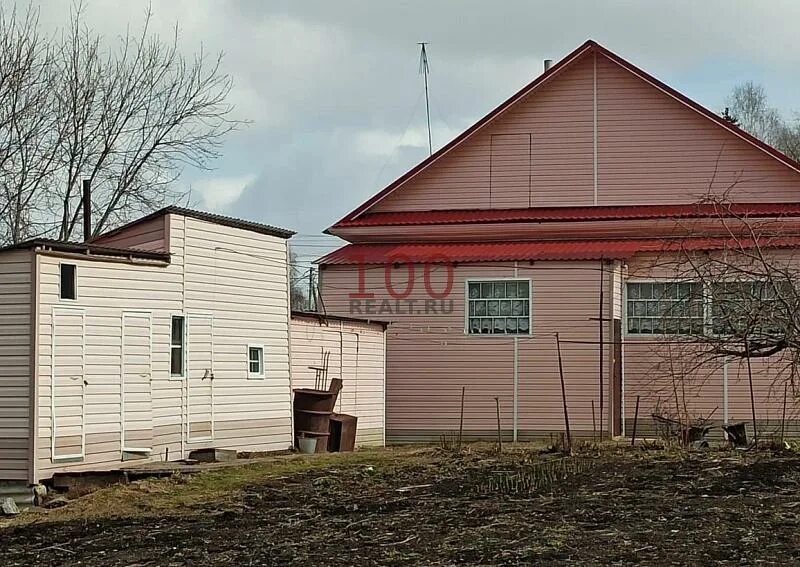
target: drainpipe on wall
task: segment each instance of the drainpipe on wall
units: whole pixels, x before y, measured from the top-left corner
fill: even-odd
[[[513,442],[517,443],[518,437],[518,424],[519,376],[519,338],[515,335],[513,339],[514,348],[513,375]],[[514,262],[514,278],[518,277],[519,273],[518,266],[518,262]],[[529,307],[532,313],[533,306],[531,304]]]
[[[726,356],[723,361],[723,420],[726,425],[729,421],[729,410],[728,387],[728,359]]]

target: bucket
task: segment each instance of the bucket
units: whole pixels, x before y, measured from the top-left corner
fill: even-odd
[[[311,454],[315,453],[317,443],[317,439],[312,437],[300,437],[298,440],[298,444],[300,453],[305,454]]]

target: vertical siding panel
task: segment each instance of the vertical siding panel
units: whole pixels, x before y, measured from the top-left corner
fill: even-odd
[[[695,202],[710,192],[719,195],[727,191],[732,200],[744,202],[797,202],[800,174],[640,79],[604,56],[598,56],[598,86],[599,146],[598,165],[600,205],[660,204]]]
[[[488,126],[376,205],[371,212],[477,208],[511,208],[558,205],[591,205],[593,201],[593,96],[592,57],[584,57],[548,84],[523,99]]]
[[[28,474],[31,431],[30,427],[31,341],[31,323],[32,301],[31,295],[32,275],[31,251],[8,251],[0,254],[0,480],[27,480]]]

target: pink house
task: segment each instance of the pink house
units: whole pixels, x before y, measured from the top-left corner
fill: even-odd
[[[386,361],[386,435],[389,442],[428,440],[459,427],[461,395],[465,387],[464,431],[473,438],[495,436],[497,397],[504,436],[520,440],[565,429],[555,336],[560,340],[572,432],[590,436],[595,428],[617,435],[631,432],[637,396],[640,400],[640,431],[652,425],[651,414],[676,405],[676,390],[660,359],[672,335],[681,335],[681,328],[661,329],[647,305],[672,290],[668,274],[654,274],[647,260],[675,241],[699,251],[720,249],[723,244],[711,206],[697,204],[705,196],[726,194],[740,213],[755,218],[780,218],[787,228],[800,233],[800,165],[596,43],[587,41],[451,142],[327,229],[350,243],[319,260],[322,304],[327,313],[389,319]],[[728,422],[750,419],[752,411],[747,373],[742,360],[731,360],[698,380],[683,380],[681,402],[693,416]],[[763,427],[773,427],[782,419],[783,389],[777,392],[769,360],[752,360],[756,414]],[[790,396],[787,412],[793,425],[798,406]]]

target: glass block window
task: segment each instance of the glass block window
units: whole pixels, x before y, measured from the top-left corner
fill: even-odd
[[[689,282],[636,282],[627,284],[627,333],[635,334],[701,335],[704,331],[704,301],[702,284]]]
[[[776,328],[777,323],[792,319],[783,316],[780,311],[786,308],[787,303],[780,301],[778,297],[792,298],[791,284],[787,282],[770,283],[759,281],[739,282],[720,282],[711,284],[711,310],[712,330],[715,335],[728,335],[741,337],[760,338],[781,333],[781,329]]]
[[[507,279],[491,281],[468,281],[467,286],[467,334],[507,334],[518,335],[531,333],[531,288],[529,280]]]

